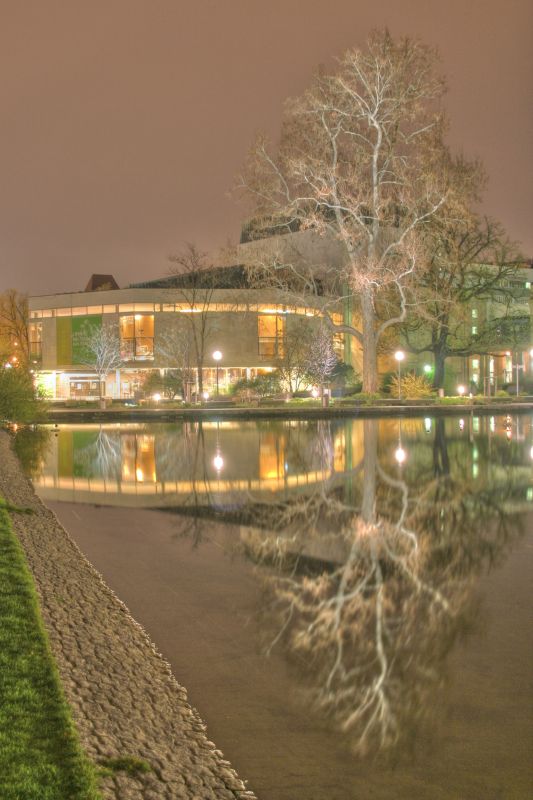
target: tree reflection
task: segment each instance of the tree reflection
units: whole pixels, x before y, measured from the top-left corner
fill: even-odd
[[[475,576],[506,552],[519,530],[517,516],[509,513],[515,494],[511,483],[481,485],[450,476],[450,462],[443,421],[437,421],[433,443],[433,471],[409,481],[378,457],[378,422],[367,419],[364,424],[365,443],[362,484],[358,501],[352,504],[325,483],[318,492],[280,505],[275,529],[271,535],[257,529],[244,532],[245,552],[259,564],[269,566],[262,616],[263,625],[270,633],[267,651],[280,646],[298,669],[314,707],[348,735],[353,749],[360,754],[391,750],[408,741],[435,709],[435,695],[445,678],[445,657],[458,635],[473,618],[473,587]]]

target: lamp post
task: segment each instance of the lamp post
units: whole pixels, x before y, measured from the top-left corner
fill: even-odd
[[[401,350],[395,351],[394,358],[396,359],[398,366],[398,399],[401,400],[401,364],[405,357],[405,353]]]
[[[222,352],[218,350],[215,350],[212,355],[216,363],[216,393],[218,399],[219,393],[219,363],[222,358]]]

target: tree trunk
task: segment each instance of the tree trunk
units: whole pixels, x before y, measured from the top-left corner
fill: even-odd
[[[432,352],[435,360],[435,373],[433,376],[433,389],[443,389],[444,384],[446,361],[446,350],[442,347],[438,347]]]
[[[377,342],[375,318],[375,314],[373,302],[373,293],[371,289],[365,289],[362,295],[362,330],[363,340],[362,344],[363,348],[363,392],[376,393],[378,389],[377,350]]]
[[[434,352],[434,371],[433,388],[438,389],[443,388],[445,375],[445,365],[446,355],[444,349],[436,349]]]

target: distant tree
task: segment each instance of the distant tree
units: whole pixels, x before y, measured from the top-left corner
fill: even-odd
[[[277,360],[277,371],[282,383],[285,384],[290,393],[293,394],[308,385],[310,381],[309,371],[310,367],[310,356],[313,339],[313,330],[308,320],[299,320],[288,328],[284,337],[282,350]]]
[[[418,354],[428,352],[433,354],[435,366],[433,388],[443,387],[446,359],[453,356],[466,356],[488,348],[497,341],[497,332],[502,324],[499,320],[483,319],[480,307],[478,319],[472,317],[472,309],[479,303],[481,307],[488,301],[498,299],[503,312],[506,316],[506,305],[511,306],[516,294],[507,284],[516,276],[518,254],[516,248],[508,239],[502,227],[497,222],[466,212],[454,219],[448,208],[443,210],[444,214],[436,214],[424,231],[424,242],[428,255],[427,268],[408,289],[408,306],[410,311],[403,325],[403,332],[410,351]],[[472,179],[479,184],[482,178],[479,174]]]
[[[11,356],[15,355],[21,365],[28,365],[30,358],[29,323],[28,296],[14,289],[10,289],[0,294],[0,348]]]
[[[158,371],[151,372],[146,378],[143,384],[143,391],[148,397],[157,393],[164,395],[168,400],[174,400],[178,394],[183,394],[184,388],[181,370],[171,369],[162,374]]]
[[[79,350],[82,354],[82,361],[84,365],[91,369],[96,373],[98,380],[100,405],[104,403],[105,382],[108,375],[113,371],[120,368],[123,363],[120,347],[120,339],[117,330],[113,326],[104,324],[96,326],[86,322],[77,336],[77,343]]]
[[[419,233],[448,198],[448,153],[443,143],[444,123],[436,105],[444,90],[443,80],[436,75],[437,57],[433,50],[412,39],[394,40],[386,29],[371,34],[366,51],[351,49],[344,54],[333,73],[318,72],[311,87],[299,97],[287,100],[278,148],[272,148],[262,135],[252,147],[239,184],[253,203],[253,214],[268,219],[272,231],[312,230],[320,237],[330,237],[341,251],[340,263],[330,266],[304,262],[271,260],[259,264],[255,275],[299,299],[320,306],[332,328],[353,337],[363,348],[363,390],[374,393],[378,388],[377,356],[379,343],[389,328],[405,319],[405,284],[426,266],[419,247]],[[331,312],[338,309],[339,300],[351,304],[358,313],[360,322],[336,324]],[[380,314],[380,304],[394,305],[398,312]]]
[[[327,325],[322,321],[317,328],[312,334],[308,343],[307,370],[308,377],[323,390],[324,386],[331,378],[338,363],[338,359],[333,344],[333,339],[331,331]]]
[[[230,393],[246,400],[250,400],[255,397],[266,397],[275,395],[281,391],[279,371],[274,371],[259,375],[254,378],[249,379],[243,378],[232,384],[230,388]]]
[[[196,359],[196,353],[192,344],[187,316],[185,323],[180,317],[180,325],[174,324],[160,333],[156,342],[156,359],[165,366],[165,372],[161,386],[164,393],[170,399],[181,393],[186,397],[186,386],[194,381],[194,375],[192,366]]]
[[[191,353],[197,370],[199,392],[203,393],[203,374],[208,346],[216,330],[216,323],[213,316],[213,294],[215,290],[215,281],[211,266],[207,259],[207,254],[201,251],[192,243],[187,243],[182,251],[170,257],[172,265],[171,274],[179,278],[179,286],[172,290],[172,297],[182,301],[186,306],[186,311],[183,315],[188,326],[188,339],[191,343]]]

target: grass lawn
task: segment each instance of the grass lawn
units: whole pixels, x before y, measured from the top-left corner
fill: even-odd
[[[64,697],[41,618],[35,588],[21,548],[13,532],[5,504],[0,497],[0,799],[8,800],[100,800],[101,796],[97,789],[96,771],[81,749],[67,703]]]

